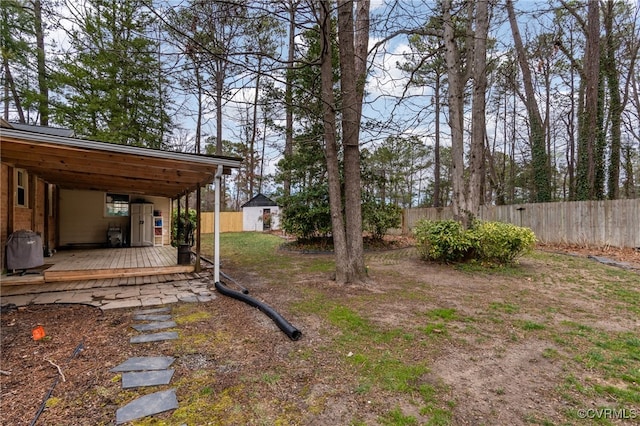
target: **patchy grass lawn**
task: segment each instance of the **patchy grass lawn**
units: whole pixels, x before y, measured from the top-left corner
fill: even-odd
[[[487,270],[475,265],[454,266],[424,263],[411,248],[366,254],[370,280],[366,285],[339,286],[329,279],[334,266],[332,255],[307,255],[278,249],[283,240],[267,233],[222,234],[222,270],[249,289],[252,296],[269,304],[303,332],[300,341],[290,341],[265,314],[239,301],[220,295],[210,303],[171,305],[180,338],[160,351],[177,357],[172,385],[177,388],[179,409],[133,424],[146,425],[491,425],[639,424],[640,412],[640,274],[604,266],[584,258],[538,252],[523,258],[518,266]],[[128,401],[148,390],[121,391],[113,373],[92,386],[91,405]],[[60,419],[62,408],[73,410],[71,402],[47,408],[40,420]],[[105,354],[105,370],[123,361],[124,353],[115,350],[112,356]],[[112,424],[114,417],[92,419],[91,424]],[[142,353],[154,350],[152,345],[135,349]],[[67,395],[55,395],[63,402]],[[121,318],[131,311],[120,311]]]

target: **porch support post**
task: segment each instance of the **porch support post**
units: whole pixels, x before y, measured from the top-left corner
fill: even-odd
[[[201,261],[200,257],[201,253],[201,194],[200,185],[198,184],[196,191],[196,238],[197,236],[196,245],[196,251],[195,272],[201,272]]]
[[[180,224],[182,219],[181,212],[181,201],[182,195],[179,195],[177,199],[176,198],[177,203],[176,216],[177,218],[175,224],[176,222],[175,236],[176,234],[176,244],[179,251],[179,245],[181,244],[180,237],[180,233],[181,229],[180,228]]]
[[[182,195],[180,195],[177,199],[177,227],[176,232],[178,232],[180,224],[181,216],[181,199]],[[179,244],[179,240],[177,240],[178,245]],[[179,236],[178,234],[175,235]]]
[[[7,203],[8,201],[6,232],[7,230],[7,239],[10,234],[14,232],[15,208],[16,201],[15,200],[16,189],[15,184],[15,179],[14,177],[16,172],[14,167],[9,166],[8,169],[7,196],[8,196]],[[3,258],[3,263],[0,267],[5,267],[4,259]]]
[[[214,283],[220,282],[220,203],[221,197],[220,193],[221,187],[221,177],[223,173],[223,166],[218,164],[215,176],[215,197],[214,220]]]
[[[43,181],[44,189],[44,211],[43,218],[44,216],[43,233],[43,247],[47,256],[50,251],[49,236],[50,229],[49,228],[49,214],[51,199],[50,201],[49,192],[50,184]]]

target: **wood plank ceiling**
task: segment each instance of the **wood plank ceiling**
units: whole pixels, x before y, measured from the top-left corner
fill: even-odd
[[[119,193],[159,196],[175,198],[212,182],[218,165],[223,165],[226,174],[230,173],[231,168],[239,167],[241,159],[232,157],[210,156],[171,152],[119,145],[54,136],[3,128],[0,132],[0,155],[3,162],[37,175],[46,181],[66,189],[91,190]]]

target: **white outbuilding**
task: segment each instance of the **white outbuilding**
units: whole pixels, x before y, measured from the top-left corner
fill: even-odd
[[[280,212],[278,204],[261,193],[259,193],[246,203],[241,206],[243,213],[243,231],[267,231],[280,229],[280,225],[279,216]]]

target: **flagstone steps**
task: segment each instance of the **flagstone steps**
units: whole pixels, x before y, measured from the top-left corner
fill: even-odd
[[[169,385],[175,370],[169,368],[176,358],[168,356],[149,356],[147,357],[132,357],[110,370],[112,372],[122,373],[122,389]],[[171,388],[142,396],[130,402],[124,406],[116,410],[116,424],[120,424],[179,408],[175,388]],[[171,319],[170,308],[164,307],[135,311],[133,317],[134,321],[144,321],[131,325],[137,331],[143,333],[130,338],[130,344],[170,340],[178,338],[178,332],[171,331],[148,333],[150,332],[170,328],[174,328],[178,325]]]

